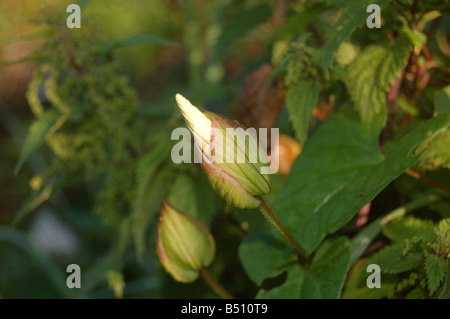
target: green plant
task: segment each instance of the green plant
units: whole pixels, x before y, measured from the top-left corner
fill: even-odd
[[[180,1],[183,28],[179,31],[186,58],[171,62],[173,70],[158,98],[145,103],[135,87],[118,70],[114,49],[144,42],[172,47],[174,42],[152,35],[109,41],[100,38],[93,32],[73,33],[62,27],[60,17],[46,21],[48,28],[43,46],[31,56],[41,62],[29,85],[27,99],[35,118],[31,124],[16,167],[17,172],[39,150],[50,161],[48,166],[30,179],[33,193],[16,216],[16,227],[37,207],[53,199],[60,192],[67,193],[73,202],[82,199],[89,212],[95,211],[111,229],[105,261],[98,264],[92,285],[77,296],[85,296],[106,284],[105,275],[118,296],[127,295],[128,278],[150,278],[156,287],[139,296],[160,297],[216,297],[201,283],[177,284],[164,272],[156,257],[156,227],[162,200],[168,199],[175,209],[189,214],[210,229],[216,243],[216,257],[209,267],[211,272],[233,296],[250,298],[449,298],[450,269],[449,259],[450,95],[448,35],[450,16],[448,1],[384,0],[355,0],[347,1],[310,0],[272,4],[267,1],[234,2],[218,1],[202,7],[195,1]],[[274,68],[263,86],[242,85],[239,100],[251,103],[260,99],[261,91],[279,93],[286,107],[265,123],[275,121],[281,132],[296,138],[303,150],[293,164],[287,177],[280,174],[271,176],[270,191],[253,192],[258,198],[247,212],[234,206],[232,200],[218,196],[197,164],[176,164],[171,160],[172,130],[185,125],[174,98],[179,91],[196,105],[234,119],[245,107],[235,102],[242,78],[269,60]],[[265,213],[274,214],[293,239],[287,242],[255,211],[264,193]],[[367,6],[373,2],[381,7],[382,28],[366,28]],[[368,288],[366,283],[370,263],[381,267],[381,288]],[[266,98],[268,107],[275,107],[279,100]],[[264,177],[253,175],[255,184],[259,187]],[[137,272],[138,265],[147,265],[148,273]],[[303,248],[297,250],[290,246],[293,241]],[[219,182],[214,188],[221,195]]]

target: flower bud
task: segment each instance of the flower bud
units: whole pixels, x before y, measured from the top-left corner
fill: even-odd
[[[176,209],[167,201],[163,201],[158,228],[157,251],[160,260],[165,269],[170,273],[175,280],[186,283],[194,281],[198,277],[200,268],[208,266],[214,258],[215,252],[215,243],[213,237],[205,226],[198,220]]]
[[[270,192],[270,185],[268,181],[268,175],[261,173],[263,167],[269,167],[267,155],[259,145],[255,134],[251,133],[242,125],[223,116],[210,112],[201,112],[181,95],[177,94],[176,99],[188,126],[194,136],[195,148],[202,160],[202,165],[214,190],[230,205],[240,208],[258,208],[261,202],[256,196]]]

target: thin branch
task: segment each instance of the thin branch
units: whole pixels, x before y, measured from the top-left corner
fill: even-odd
[[[407,169],[404,173],[418,180],[420,180],[430,185],[431,186],[438,188],[450,194],[450,188],[449,188],[446,186],[432,180],[422,175],[418,172],[414,170],[410,169]]]

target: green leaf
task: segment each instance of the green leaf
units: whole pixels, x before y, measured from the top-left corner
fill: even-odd
[[[360,231],[357,235],[352,238],[351,243],[351,253],[352,251],[351,265],[354,265],[377,235],[380,233],[382,224],[381,219],[377,219],[377,220],[373,222]]]
[[[320,91],[320,86],[317,82],[301,80],[290,87],[287,94],[286,101],[286,106],[289,112],[290,118],[296,133],[296,137],[302,145],[306,140],[309,123],[313,110],[317,104]]]
[[[214,194],[208,181],[204,173],[199,176],[196,176],[194,182],[194,177],[190,177],[186,175],[179,175],[170,189],[169,196],[169,202],[176,208],[196,218],[206,225],[208,226],[213,216],[214,208],[213,202],[214,198]]]
[[[259,285],[267,278],[276,277],[288,269],[297,259],[296,255],[283,250],[281,246],[273,241],[272,237],[260,231],[261,232],[254,232],[245,237],[242,243],[240,244],[238,252],[239,258],[249,278],[254,282]]]
[[[260,290],[255,298],[259,299],[299,299],[301,294],[302,285],[305,279],[306,271],[302,268],[298,266],[294,266],[288,273],[285,283],[277,287],[267,291],[265,290]]]
[[[53,190],[51,186],[46,186],[38,191],[34,192],[24,201],[16,215],[16,216],[12,224],[14,226],[21,222],[24,217],[29,213],[33,211],[42,204],[47,201],[51,194]]]
[[[425,262],[425,269],[428,281],[428,286],[430,291],[430,295],[437,291],[445,277],[446,273],[447,263],[445,258],[439,258],[433,255],[431,255],[426,257]]]
[[[396,284],[396,276],[383,274],[381,278],[381,288],[369,288],[367,285],[367,279],[371,273],[367,271],[367,266],[370,264],[366,258],[365,260],[358,261],[349,273],[342,296],[342,299],[371,299],[392,298],[395,292]]]
[[[293,165],[285,186],[274,203],[274,210],[301,245],[308,251],[312,251],[328,233],[332,233],[349,221],[363,206],[369,202],[394,179],[408,168],[415,164],[418,158],[413,152],[417,144],[426,138],[429,131],[436,130],[449,123],[450,117],[443,115],[434,118],[428,121],[403,138],[385,154],[381,153],[378,144],[378,136],[384,121],[381,116],[377,116],[372,124],[364,124],[359,121],[356,114],[345,112],[333,115],[317,130]]]
[[[393,241],[400,242],[404,242],[404,240],[409,239],[415,236],[419,236],[424,234],[424,233],[433,231],[434,224],[432,221],[419,219],[411,216],[402,218],[396,219],[387,224],[383,226],[382,231],[384,235]]]
[[[384,248],[378,252],[370,259],[370,263],[376,264],[380,266],[382,272],[389,274],[396,274],[404,272],[413,269],[417,267],[421,264],[422,260],[422,254],[417,252],[408,252],[405,256],[403,253],[404,245],[399,243],[388,246]]]
[[[169,144],[165,143],[156,143],[156,147],[149,153],[140,160],[137,170],[137,192],[132,219],[132,226],[136,247],[137,256],[141,257],[145,249],[145,234],[149,222],[161,207],[161,203],[165,196],[167,191],[169,181],[168,180],[172,174],[168,167],[160,167],[162,162],[166,159],[169,152]]]
[[[443,288],[438,298],[441,299],[450,299],[450,262],[447,262],[447,266],[446,277],[444,284],[443,283]]]
[[[31,125],[29,129],[29,133],[27,136],[21,151],[18,162],[15,169],[14,173],[17,174],[23,164],[28,158],[45,140],[45,138],[49,136],[55,132],[65,121],[66,117],[61,115],[56,109],[50,109],[43,114],[40,118],[34,121]]]
[[[366,11],[369,4],[377,4],[382,7],[388,3],[388,0],[355,0],[348,3],[348,6],[333,26],[330,27],[330,30],[327,35],[327,41],[316,58],[315,59],[316,63],[317,63],[324,68],[330,67],[333,59],[333,55],[338,49],[342,42],[350,38],[351,35],[355,29],[365,24],[366,20],[369,15]]]
[[[235,12],[229,15],[222,29],[223,31],[220,35],[215,48],[217,56],[220,57],[240,39],[243,39],[248,33],[250,31],[260,24],[268,20],[272,14],[272,7],[267,4],[262,4],[246,8],[238,7]]]
[[[450,85],[448,85],[440,90],[436,90],[434,94],[434,104],[435,114],[445,114],[450,115]]]
[[[105,54],[109,52],[118,48],[143,44],[150,44],[167,45],[174,46],[178,45],[177,43],[172,41],[153,34],[140,34],[142,35],[137,35],[122,39],[110,41],[105,43],[100,43],[94,48],[93,53],[98,54]]]
[[[372,45],[365,49],[359,56],[347,69],[347,82],[346,84],[352,99],[355,103],[355,108],[360,114],[363,121],[371,122],[374,115],[379,113],[382,109],[386,107],[386,95],[389,90],[390,85],[394,82],[396,76],[400,74],[400,69],[405,66],[411,50],[412,46],[409,39],[403,34],[395,41],[393,46]]]
[[[280,286],[268,291],[262,290],[258,293],[257,298],[291,298],[314,299],[336,299],[340,297],[341,292],[350,264],[351,254],[349,240],[345,237],[339,237],[328,240],[321,245],[316,254],[310,268],[306,270],[297,266],[293,267],[289,272],[285,283]]]
[[[450,130],[448,126],[439,130],[433,134],[419,145],[417,149],[417,153],[424,151],[422,150],[427,150],[420,157],[418,165],[419,169],[424,170],[435,170],[441,168],[450,168]]]

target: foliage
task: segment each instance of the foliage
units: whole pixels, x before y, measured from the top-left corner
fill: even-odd
[[[65,28],[65,15],[56,10],[39,19],[39,29],[16,37],[13,42],[39,40],[25,58],[0,62],[4,70],[28,60],[36,63],[25,95],[30,111],[21,114],[2,107],[9,102],[0,100],[1,126],[9,137],[0,139],[0,150],[11,155],[0,175],[1,185],[14,185],[21,190],[11,214],[0,218],[1,223],[12,227],[0,226],[0,260],[0,295],[4,297],[93,297],[212,298],[217,297],[200,279],[189,286],[177,283],[163,270],[156,253],[156,228],[162,200],[168,199],[175,208],[196,218],[209,227],[216,243],[216,257],[209,269],[231,294],[240,298],[450,298],[450,201],[450,89],[448,40],[450,15],[448,1],[385,0],[221,1],[194,1],[156,2],[151,15],[156,19],[144,30],[137,25],[144,15],[134,2],[121,19],[127,31],[112,30],[111,18],[100,14],[106,3],[83,2],[87,16],[80,31]],[[278,97],[257,109],[261,128],[275,122],[281,133],[295,138],[303,152],[293,162],[289,175],[271,175],[271,193],[263,197],[307,253],[300,257],[255,210],[244,211],[229,206],[215,193],[197,163],[173,163],[170,150],[178,142],[170,137],[173,129],[186,126],[176,107],[175,94],[180,92],[199,107],[235,118],[235,114],[255,115],[243,108],[242,99],[258,101],[259,96]],[[51,210],[80,240],[78,251],[67,255],[46,251],[36,236],[28,238],[24,232],[31,231],[43,210]],[[65,265],[69,259],[86,267],[83,289],[68,293],[64,286]],[[254,91],[251,73],[269,64],[272,72],[267,80],[267,96]],[[381,5],[382,28],[369,29],[366,24],[368,4]],[[381,288],[368,288],[366,282],[370,263],[381,267]],[[29,291],[18,291],[6,276],[11,268],[11,278],[30,281]],[[280,114],[264,108],[277,108],[276,102],[285,106]],[[27,123],[28,131],[21,133],[16,124]],[[122,7],[114,1],[114,10],[122,13]],[[42,270],[43,278],[31,274]],[[16,140],[20,140],[20,148],[13,146]]]

